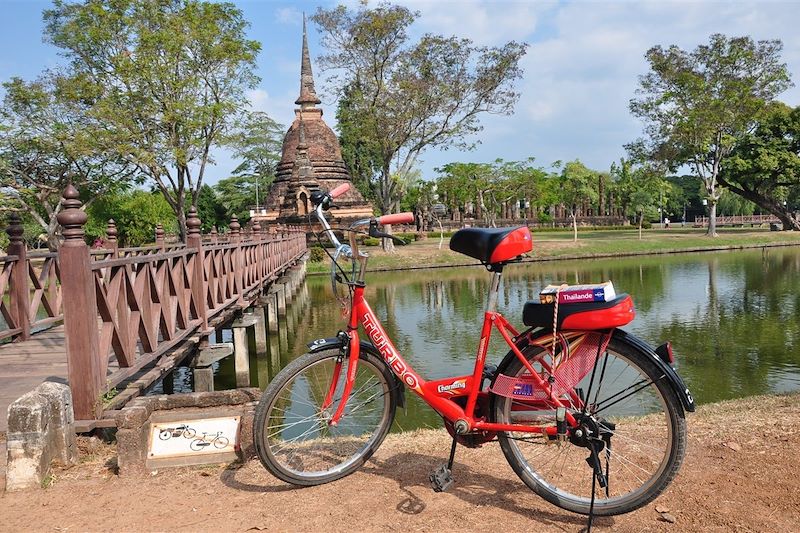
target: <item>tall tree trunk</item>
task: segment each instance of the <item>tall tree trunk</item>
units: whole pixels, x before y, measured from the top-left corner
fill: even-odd
[[[638,218],[638,236],[639,240],[642,240],[642,234],[643,216],[643,212],[640,212]]]
[[[718,236],[716,229],[716,200],[710,199],[708,208],[709,220],[708,229],[706,235],[710,237],[714,237]]]
[[[571,213],[572,222],[573,228],[573,242],[577,242],[578,238],[577,227],[577,216],[575,210],[573,209]]]

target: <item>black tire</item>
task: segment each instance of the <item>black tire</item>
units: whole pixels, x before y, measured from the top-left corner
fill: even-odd
[[[665,490],[680,468],[686,449],[686,427],[683,407],[675,392],[648,355],[621,339],[612,339],[606,351],[599,357],[591,393],[588,389],[592,371],[573,387],[582,389],[601,428],[612,429],[608,422],[613,422],[610,453],[600,451],[601,463],[608,472],[608,494],[598,486],[593,512],[597,515],[606,516],[628,513],[649,503]],[[539,434],[502,432],[497,437],[509,463],[522,481],[544,499],[561,508],[580,514],[589,514],[593,474],[587,462],[590,452],[587,447],[577,445],[570,441],[560,442]],[[503,423],[528,421],[537,425],[555,425],[555,411],[493,394],[491,411],[496,421]],[[541,370],[535,362],[550,356],[540,347],[528,346],[522,352],[536,369]],[[501,372],[507,376],[518,376],[526,373],[521,361],[514,359]],[[572,414],[580,413],[579,403],[569,400]],[[567,392],[559,398],[568,399]]]
[[[186,427],[188,428],[185,428],[182,435],[184,438],[191,439],[195,437],[196,435],[196,430],[190,427]]]
[[[317,485],[330,482],[351,474],[370,458],[383,441],[393,422],[398,393],[395,379],[385,363],[373,354],[361,350],[355,383],[342,417],[336,427],[326,423],[338,407],[349,365],[347,359],[343,359],[333,405],[324,411],[320,409],[330,385],[334,367],[339,357],[338,348],[303,355],[285,367],[267,387],[256,409],[254,425],[254,444],[262,464],[274,475],[285,482],[303,486]]]
[[[229,444],[229,439],[223,436],[219,436],[213,440],[213,445],[218,449],[222,449],[226,448]]]
[[[159,433],[159,439],[163,441],[168,440],[171,436],[171,431],[165,430],[161,430]]]

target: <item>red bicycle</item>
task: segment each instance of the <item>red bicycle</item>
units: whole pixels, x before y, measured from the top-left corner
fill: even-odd
[[[654,350],[644,342],[618,328],[630,322],[635,314],[631,298],[623,293],[612,301],[555,306],[534,301],[525,304],[522,319],[527,328],[519,332],[496,310],[502,269],[533,249],[528,227],[488,229],[468,227],[453,234],[449,247],[481,261],[493,275],[473,372],[467,375],[429,381],[420,376],[399,353],[364,297],[367,255],[359,251],[355,233],[366,225],[370,236],[388,238],[377,226],[413,222],[411,212],[358,221],[349,228],[349,245],[340,243],[324,214],[350,186],[346,184],[331,191],[313,193],[314,212],[336,249],[332,257],[333,291],[349,310],[348,326],[334,337],[311,342],[309,352],[286,366],[267,387],[257,407],[253,438],[260,461],[277,478],[296,485],[315,485],[334,481],[355,472],[379,447],[391,427],[397,405],[404,406],[405,390],[410,389],[442,416],[453,441],[448,462],[429,477],[435,490],[445,490],[453,481],[451,471],[457,444],[474,447],[496,440],[521,481],[549,502],[573,512],[592,515],[615,515],[632,511],[655,499],[673,479],[682,463],[686,446],[685,411],[695,411],[692,396],[672,366],[673,356],[669,342]],[[511,348],[498,366],[486,364],[488,344],[494,328]],[[339,263],[343,257],[353,262],[349,274]],[[342,297],[337,293],[339,284],[348,288]],[[362,328],[369,340],[362,340],[358,328]]]

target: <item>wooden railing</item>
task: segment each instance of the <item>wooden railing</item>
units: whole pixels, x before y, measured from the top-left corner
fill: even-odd
[[[274,227],[265,232],[256,224],[248,235],[243,236],[238,221],[233,219],[225,242],[217,236],[207,239],[200,234],[201,223],[194,208],[187,214],[187,243],[165,244],[163,230],[156,229],[156,245],[137,248],[118,248],[116,224],[110,220],[104,249],[90,250],[84,239],[86,217],[74,188],[70,186],[64,193],[64,210],[57,216],[65,239],[58,252],[28,253],[22,240],[22,227],[16,214],[11,216],[8,231],[10,240],[9,255],[0,258],[0,310],[5,321],[5,328],[0,329],[0,338],[18,342],[28,340],[32,332],[60,321],[64,321],[70,384],[76,419],[92,419],[100,416],[102,395],[194,334],[209,335],[208,321],[233,306],[243,307],[306,252],[305,231],[295,227]],[[109,361],[116,361],[116,368],[109,370]]]
[[[722,216],[716,216],[716,226],[737,225],[756,225],[772,223],[779,223],[780,221],[777,217],[771,214],[766,215],[744,215]],[[699,216],[695,218],[694,225],[696,227],[705,227],[708,225],[709,221],[708,217],[704,216]]]

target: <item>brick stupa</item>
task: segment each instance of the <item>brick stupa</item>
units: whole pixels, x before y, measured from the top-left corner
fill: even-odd
[[[335,134],[322,118],[323,111],[315,106],[321,103],[315,91],[304,20],[302,45],[300,97],[294,102],[301,107],[295,109],[295,120],[284,137],[281,159],[276,169],[276,176],[265,203],[266,213],[254,217],[261,222],[274,222],[290,224],[307,223],[309,211],[313,209],[310,200],[311,193],[318,190],[331,190],[345,182],[351,183],[351,178],[342,157],[339,143]],[[373,216],[373,208],[352,185],[350,190],[334,202],[340,209],[333,209],[328,213],[339,223]]]

